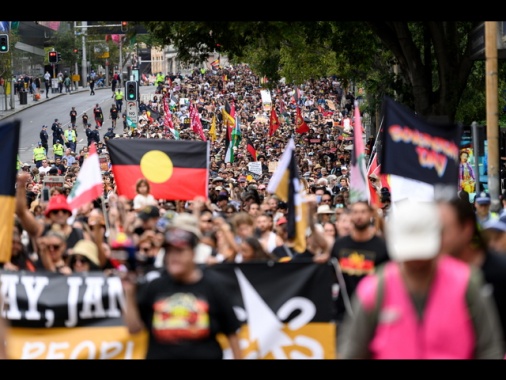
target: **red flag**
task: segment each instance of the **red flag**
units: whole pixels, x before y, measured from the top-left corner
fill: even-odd
[[[284,101],[281,97],[281,99],[279,99],[279,110],[281,114],[284,114],[286,111],[286,106]]]
[[[355,122],[353,128],[353,151],[351,159],[350,176],[350,189],[349,200],[351,204],[358,201],[369,201],[369,192],[367,184],[367,178],[365,156],[365,148],[363,140],[362,128],[358,103],[359,102],[355,101]]]
[[[253,159],[253,161],[257,161],[257,154],[256,149],[252,141],[248,138],[247,139],[247,151],[249,152]]]
[[[197,108],[195,104],[191,104],[190,106],[189,115],[190,113],[191,126],[194,132],[198,134],[201,137],[202,141],[207,141],[203,131],[203,128]]]
[[[301,134],[309,132],[309,128],[305,121],[304,120],[301,113],[300,107],[297,106],[296,109],[296,117],[295,121],[296,125],[296,132]]]
[[[273,106],[271,109],[270,119],[269,132],[269,136],[273,136],[276,131],[279,127],[279,120],[274,108]]]

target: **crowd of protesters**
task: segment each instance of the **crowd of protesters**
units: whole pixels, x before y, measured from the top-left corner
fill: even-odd
[[[213,70],[197,70],[189,76],[167,75],[154,94],[140,102],[138,127],[130,128],[123,116],[123,127],[110,128],[97,142],[97,151],[102,158],[103,197],[80,208],[74,213],[66,202],[89,150],[87,145],[74,154],[70,151],[51,166],[47,158],[40,168],[25,163],[20,171],[17,182],[15,228],[11,261],[4,264],[4,270],[48,270],[65,275],[82,272],[126,273],[134,269],[139,276],[149,270],[165,268],[165,254],[186,239],[192,249],[194,262],[204,267],[224,262],[299,261],[323,263],[336,258],[335,322],[348,329],[340,350],[343,357],[390,357],[401,354],[408,343],[395,340],[396,349],[384,349],[379,341],[387,336],[383,328],[375,335],[376,323],[361,314],[377,313],[363,298],[362,280],[372,276],[387,263],[394,262],[414,280],[407,285],[422,314],[436,265],[405,267],[404,262],[411,260],[426,260],[433,264],[446,253],[459,259],[459,264],[442,264],[458,268],[463,277],[471,275],[459,266],[462,261],[482,269],[473,273],[473,313],[479,308],[481,314],[473,320],[474,326],[465,325],[464,309],[456,309],[452,315],[467,329],[464,345],[457,349],[456,328],[449,332],[448,346],[438,352],[432,339],[437,339],[450,321],[429,319],[438,328],[425,330],[426,336],[412,338],[419,344],[418,339],[428,339],[425,356],[502,358],[505,351],[502,330],[506,330],[506,265],[506,248],[498,243],[494,246],[485,232],[493,228],[478,228],[475,202],[461,200],[434,202],[431,214],[421,218],[443,220],[435,226],[416,224],[422,234],[425,227],[434,242],[426,241],[407,227],[405,233],[428,247],[420,252],[402,236],[387,233],[408,222],[393,218],[389,227],[390,197],[388,188],[377,188],[383,207],[374,207],[366,201],[350,202],[350,173],[355,95],[341,87],[338,77],[328,77],[310,81],[298,87],[280,83],[272,92],[272,104],[279,118],[279,129],[269,137],[270,111],[261,100],[259,79],[245,64]],[[188,201],[156,199],[150,194],[149,181],[138,178],[136,199],[127,199],[116,192],[115,179],[107,152],[107,139],[166,139],[201,140],[201,136],[190,127],[189,104],[196,105],[203,123],[205,138],[210,141],[209,196]],[[297,252],[287,234],[288,205],[266,190],[289,138],[294,138],[301,184],[309,206],[308,228],[305,253]],[[233,106],[241,127],[241,141],[234,153],[233,163],[226,160],[225,128],[222,111],[227,103]],[[40,197],[45,177],[54,175],[64,177],[63,186],[51,187],[48,202]],[[294,129],[297,106],[310,129],[308,133],[298,134]],[[452,215],[466,216],[466,240],[449,235],[463,220]],[[167,129],[164,111],[164,98],[169,102],[175,133]],[[475,293],[483,282],[493,285],[492,299]],[[191,244],[188,236],[181,234],[181,242],[166,232],[175,227],[192,234]],[[261,163],[262,174],[251,172],[247,164],[256,160]],[[366,140],[366,154],[370,153],[374,143],[374,137]],[[247,147],[249,140],[256,150],[256,158]],[[460,242],[458,247],[448,242],[454,237]],[[397,254],[400,240],[405,255]],[[426,271],[425,277],[416,276],[416,271]],[[419,354],[407,348],[406,356]],[[456,280],[465,290],[466,280]],[[438,302],[450,302],[448,294]],[[350,318],[358,313],[361,317],[352,322]],[[439,289],[453,285],[445,282]],[[461,297],[459,307],[467,302]],[[216,119],[216,130],[211,126]]]

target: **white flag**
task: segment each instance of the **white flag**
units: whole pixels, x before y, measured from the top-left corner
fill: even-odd
[[[103,194],[103,184],[99,160],[95,145],[95,143],[92,143],[89,148],[89,152],[88,156],[84,161],[81,169],[73,186],[72,190],[67,199],[68,203],[73,210],[77,210],[81,206],[93,201],[98,198]]]

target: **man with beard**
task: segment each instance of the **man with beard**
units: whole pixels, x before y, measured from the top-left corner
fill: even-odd
[[[338,270],[343,276],[338,275],[339,292],[336,301],[336,320],[339,324],[343,319],[349,305],[349,301],[361,279],[367,275],[375,272],[375,269],[381,264],[389,260],[386,243],[383,238],[378,236],[376,227],[374,225],[374,209],[365,201],[358,201],[350,205],[350,210],[352,229],[349,235],[338,238],[335,242],[330,255],[338,260]]]

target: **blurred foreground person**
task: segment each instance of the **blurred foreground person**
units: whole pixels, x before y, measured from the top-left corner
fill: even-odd
[[[385,236],[391,261],[382,266],[376,273],[366,277],[359,283],[352,301],[354,316],[346,316],[339,345],[340,358],[348,359],[501,359],[504,355],[501,328],[496,309],[490,293],[482,291],[484,283],[481,272],[476,268],[445,254],[439,254],[442,240],[442,228],[437,204],[430,202],[420,202],[405,200],[396,205],[386,222]]]
[[[446,202],[439,202],[441,220],[443,224],[443,230],[441,252],[448,254],[480,269],[496,304],[502,328],[503,343],[506,351],[506,256],[498,251],[500,242],[504,247],[504,238],[488,241],[492,236],[505,234],[502,230],[506,229],[505,224],[498,219],[489,220],[480,228],[477,221],[477,216],[470,204],[463,199],[453,199]]]
[[[127,301],[124,316],[126,324],[130,333],[138,333],[145,327],[149,334],[148,346],[146,359],[223,359],[223,351],[216,336],[219,332],[227,336],[233,359],[241,359],[238,334],[240,323],[236,316],[219,275],[201,269],[194,261],[195,249],[199,241],[198,221],[184,225],[177,221],[175,216],[173,223],[179,227],[169,226],[165,236],[165,244],[164,270],[160,277],[142,285],[136,286],[136,279],[133,272],[124,277],[123,284]]]

